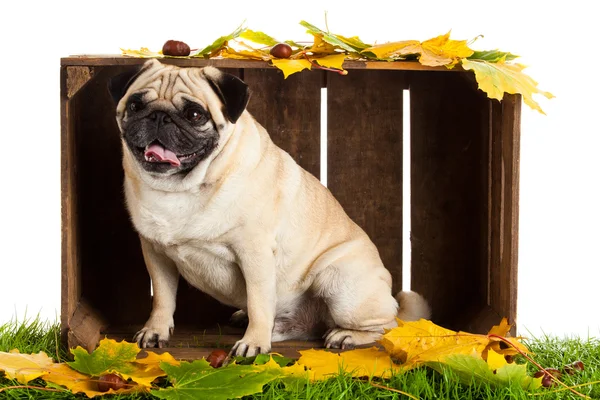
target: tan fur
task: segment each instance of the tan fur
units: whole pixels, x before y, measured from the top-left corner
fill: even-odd
[[[125,116],[124,103],[128,95],[143,88],[149,89],[156,100],[176,107],[183,97],[190,96],[208,108],[216,124],[222,124],[218,148],[183,178],[176,176],[153,176],[140,167],[124,144],[125,194],[132,220],[141,237],[144,255],[154,286],[154,304],[150,319],[136,337],[144,347],[167,341],[172,328],[178,273],[196,287],[224,303],[246,311],[249,321],[246,333],[233,349],[233,353],[251,355],[268,351],[273,340],[313,336],[319,325],[331,328],[325,344],[329,347],[348,347],[376,340],[385,328],[394,326],[399,306],[391,293],[391,275],[382,263],[377,250],[363,230],[352,221],[329,191],[314,177],[298,166],[290,156],[274,144],[263,128],[246,110],[235,124],[229,123],[222,114],[220,101],[202,75],[216,76],[221,73],[214,68],[196,69],[181,69],[154,62],[133,84],[117,109],[119,126]],[[407,305],[416,310],[407,314],[414,318],[429,316],[425,301],[416,294]],[[285,321],[296,321],[294,326],[286,325]]]

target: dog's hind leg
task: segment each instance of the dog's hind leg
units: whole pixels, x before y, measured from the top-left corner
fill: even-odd
[[[391,293],[391,274],[381,265],[358,265],[362,261],[373,262],[373,257],[357,257],[353,255],[336,260],[335,264],[331,265],[320,272],[316,277],[314,284],[315,291],[326,303],[334,325],[325,335],[325,347],[330,348],[339,348],[346,349],[365,344],[372,343],[379,339],[383,333],[385,328],[390,328],[397,325],[395,320],[398,309],[398,303]]]

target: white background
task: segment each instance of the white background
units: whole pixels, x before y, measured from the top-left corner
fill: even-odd
[[[235,2],[119,1],[107,0],[99,2],[70,1],[56,2],[3,2],[0,12],[0,37],[2,41],[0,71],[1,153],[0,196],[0,323],[39,313],[45,319],[56,320],[60,312],[60,165],[59,70],[60,57],[76,54],[119,53],[119,47],[160,49],[167,39],[183,40],[194,48],[206,46],[217,37],[229,33],[245,19],[250,28],[284,39],[307,39],[299,21],[303,19],[324,28],[324,10],[328,11],[329,30],[348,36],[358,35],[366,42],[416,39],[425,40],[452,30],[452,39],[469,39],[484,34],[472,47],[478,50],[499,48],[523,56],[521,60],[542,88],[558,96],[553,101],[537,97],[548,116],[543,116],[523,105],[522,123],[519,294],[519,331],[524,334],[600,336],[599,259],[600,232],[599,158],[600,138],[598,99],[600,88],[597,15],[589,1],[550,2],[544,1],[438,1],[340,2],[307,0],[299,2]]]

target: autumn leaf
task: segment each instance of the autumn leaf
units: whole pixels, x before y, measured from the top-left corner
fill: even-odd
[[[313,34],[314,36],[322,38],[322,40],[334,46],[349,52],[353,52],[357,50],[356,49],[334,35],[327,32],[323,31],[315,26],[305,21],[301,21],[300,23],[303,27],[307,28],[309,33]]]
[[[35,354],[22,354],[16,349],[7,352],[0,352],[0,371],[4,371],[5,375],[10,379],[16,379],[19,383],[24,384],[45,374],[47,370],[54,362],[46,353],[42,352]]]
[[[242,50],[238,50],[231,47],[225,47],[220,51],[219,55],[223,57],[232,59],[253,60],[257,60],[266,61],[271,59],[268,53],[256,49]]]
[[[272,59],[271,62],[274,66],[280,69],[283,73],[285,78],[294,73],[299,72],[305,69],[309,69],[310,71],[312,65],[309,60],[303,59],[294,60],[290,59]]]
[[[92,377],[89,375],[81,373],[71,368],[65,363],[57,363],[50,367],[47,374],[41,377],[46,381],[65,387],[73,393],[83,393],[90,398],[100,395],[113,394],[123,394],[136,392],[145,390],[142,386],[138,386],[130,383],[123,388],[116,390],[110,389],[105,392],[98,391],[98,377]]]
[[[299,351],[301,355],[297,363],[308,368],[312,380],[320,380],[325,379],[338,374],[341,370],[356,377],[371,376],[389,378],[395,371],[399,371],[403,368],[392,362],[389,354],[374,347],[366,349],[360,349],[342,352],[338,354],[323,350],[312,350]]]
[[[320,65],[325,67],[338,69],[343,70],[342,66],[346,58],[345,54],[334,54],[336,55],[331,55],[319,58],[315,58],[315,63],[316,62]]]
[[[264,33],[259,31],[255,31],[248,29],[244,30],[239,36],[240,38],[249,40],[254,43],[269,46],[273,46],[279,42],[272,37]]]
[[[444,66],[451,67],[459,63],[460,59],[468,57],[473,54],[473,50],[468,47],[466,39],[462,41],[450,40],[450,31],[448,33],[426,41],[421,44],[423,50],[419,58],[419,62],[424,65],[431,66]]]
[[[121,48],[122,55],[123,55],[142,58],[160,58],[165,56],[160,52],[157,52],[151,51],[147,48],[143,46],[140,50],[126,49]]]
[[[489,50],[487,51],[474,51],[472,55],[466,58],[470,60],[479,60],[491,62],[508,61],[514,60],[520,56],[512,54],[508,52],[504,52],[497,50]]]
[[[86,374],[98,376],[105,373],[116,372],[127,372],[132,370],[131,362],[135,361],[137,354],[141,351],[136,343],[118,342],[115,340],[106,338],[101,340],[98,347],[91,353],[79,346],[71,351],[74,356],[74,361],[67,363],[70,367],[78,371]]]
[[[150,393],[161,399],[200,399],[215,400],[236,398],[261,392],[264,385],[282,375],[281,367],[275,361],[271,360],[263,365],[241,365],[231,364],[226,367],[214,368],[204,359],[191,362],[184,362],[179,366],[173,366],[167,363],[162,363],[161,367],[167,374],[173,386],[165,389],[154,390]]]
[[[294,359],[282,356],[276,353],[271,353],[269,354],[261,354],[251,357],[236,356],[233,359],[237,365],[249,365],[253,364],[258,365],[263,365],[272,360],[282,367],[289,365],[295,362]]]
[[[436,37],[423,42],[413,40],[387,43],[370,47],[362,50],[362,53],[369,55],[375,55],[378,59],[391,60],[400,59],[410,55],[418,55],[418,60],[422,65],[431,66],[444,66],[451,68],[458,63],[463,58],[469,57],[473,54],[473,50],[469,48],[466,41],[458,41],[450,39],[450,31],[447,34]]]
[[[245,21],[235,30],[231,34],[223,36],[217,39],[210,45],[204,48],[197,53],[190,57],[210,57],[217,52],[222,48],[227,45],[227,42],[240,36],[245,29],[244,27]]]
[[[519,342],[520,338],[507,337],[511,327],[504,318],[499,325],[493,327],[487,335],[482,335],[465,332],[457,332],[438,326],[427,320],[423,320],[408,322],[398,320],[398,327],[388,330],[379,341],[392,356],[404,362],[402,366],[406,369],[414,368],[429,362],[439,362],[444,363],[447,357],[458,354],[471,355],[476,354],[485,361],[489,351],[495,351],[503,356],[529,352],[526,346]],[[507,341],[511,346],[507,345]]]
[[[443,362],[448,355],[455,354],[471,354],[475,352],[481,355],[490,341],[486,336],[452,331],[434,324],[430,321],[422,319],[418,321],[408,322],[398,321],[399,326],[387,331],[379,342],[395,358],[404,361],[403,367],[408,369],[418,367],[423,363],[431,361],[438,362]]]
[[[366,48],[361,51],[361,53],[376,59],[387,60],[402,59],[402,55],[413,54],[417,54],[421,52],[421,41],[413,40],[390,42]]]
[[[500,61],[496,63],[492,63],[487,61],[471,60],[462,60],[462,67],[466,70],[473,70],[480,89],[486,93],[489,98],[502,100],[504,93],[514,94],[518,93],[522,95],[525,103],[530,107],[545,115],[538,103],[533,98],[533,94],[540,94],[549,99],[555,97],[551,93],[543,91],[537,88],[538,83],[530,77],[522,72],[525,66],[516,63],[511,64]]]
[[[357,36],[349,37],[345,37],[341,35],[337,34],[336,33],[335,37],[346,44],[354,49],[354,51],[359,53],[363,50],[371,46],[370,44],[366,44]]]
[[[527,374],[527,369],[525,364],[507,363],[503,356],[490,350],[487,362],[476,355],[459,354],[449,355],[443,363],[429,362],[425,364],[441,373],[447,368],[454,372],[459,378],[462,383],[468,385],[474,382],[483,382],[498,387],[517,385],[526,390],[536,389],[540,387],[542,378],[533,378]]]
[[[147,357],[140,359],[138,359],[130,364],[131,369],[127,368],[119,372],[124,379],[130,379],[139,385],[146,388],[150,388],[157,377],[165,376],[165,372],[159,367],[162,362],[177,366],[181,364],[169,353],[158,354],[147,350]]]

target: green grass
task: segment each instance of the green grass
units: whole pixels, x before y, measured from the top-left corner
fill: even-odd
[[[517,387],[501,388],[494,388],[484,384],[462,385],[451,372],[440,374],[424,367],[407,373],[395,376],[389,380],[360,380],[341,375],[323,382],[315,382],[297,391],[285,391],[281,383],[272,383],[265,386],[262,394],[246,397],[246,399],[266,399],[270,400],[293,399],[408,399],[399,393],[376,387],[372,384],[387,386],[408,393],[419,399],[524,399],[532,400],[559,399],[580,399],[567,391],[553,393],[553,389],[540,389],[535,397]],[[563,381],[570,386],[600,381],[600,339],[582,339],[578,338],[560,339],[552,337],[544,337],[528,341],[528,345],[534,354],[534,359],[545,367],[559,368],[576,360],[581,360],[585,365],[585,371],[572,376],[564,376]],[[19,349],[22,353],[34,353],[44,351],[58,361],[65,361],[68,353],[59,346],[59,326],[41,322],[37,319],[23,321],[12,321],[0,326],[0,350],[5,352],[15,348]],[[47,399],[51,400],[74,399],[86,399],[85,395],[74,395],[69,392],[51,392],[33,389],[8,389],[0,392],[0,399]],[[600,399],[600,383],[578,387],[579,391],[595,399]],[[126,396],[106,396],[107,399],[152,399],[151,395],[128,395]],[[4,377],[0,377],[0,389],[20,384]],[[44,386],[44,382],[36,379],[29,384]],[[531,374],[537,369],[530,365]]]

